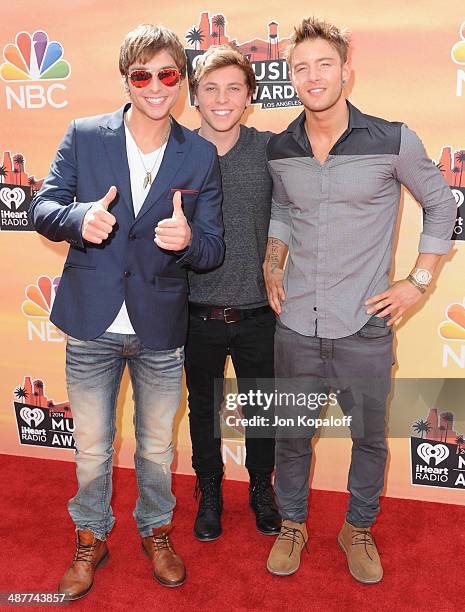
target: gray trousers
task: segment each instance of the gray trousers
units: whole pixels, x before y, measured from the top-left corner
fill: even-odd
[[[374,317],[356,334],[340,339],[328,339],[304,336],[293,331],[278,321],[275,339],[275,372],[277,389],[282,387],[300,392],[336,393],[339,404],[344,414],[351,417],[352,454],[348,482],[350,497],[346,521],[357,527],[368,527],[373,524],[379,509],[379,497],[383,488],[387,451],[385,431],[386,423],[386,402],[391,386],[392,344],[392,331],[380,317]],[[278,427],[276,437],[276,467],[275,488],[276,498],[282,517],[296,522],[306,521],[309,487],[309,476],[312,454],[311,439],[317,429],[313,427],[296,427],[292,431],[287,427]],[[289,406],[284,407],[277,401],[276,416],[287,418],[291,413]],[[305,409],[310,417],[317,418],[322,408],[312,408],[311,413],[305,408],[292,409],[295,415]]]

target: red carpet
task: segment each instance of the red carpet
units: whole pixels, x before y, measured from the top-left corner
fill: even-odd
[[[345,557],[335,540],[343,518],[347,497],[341,493],[313,491],[310,500],[309,555],[303,551],[301,569],[294,576],[283,578],[271,576],[264,567],[273,539],[255,531],[253,515],[247,504],[246,484],[227,480],[224,487],[225,509],[223,517],[224,535],[216,542],[200,543],[193,538],[192,531],[195,509],[192,496],[193,478],[188,476],[174,476],[174,486],[178,502],[175,518],[174,545],[187,564],[188,576],[185,585],[176,589],[163,588],[151,578],[148,560],[142,553],[131,514],[136,495],[134,471],[120,468],[114,474],[115,489],[113,506],[117,522],[109,539],[110,561],[105,567],[97,571],[93,589],[84,599],[69,604],[66,608],[85,611],[118,610],[208,611],[253,610],[331,611],[356,610],[455,610],[463,608],[465,597],[465,507],[385,498],[382,502],[382,512],[374,531],[383,562],[385,577],[379,585],[360,585],[347,573]],[[73,526],[67,514],[66,503],[75,490],[74,464],[2,455],[2,493],[0,591],[53,591],[74,552]]]

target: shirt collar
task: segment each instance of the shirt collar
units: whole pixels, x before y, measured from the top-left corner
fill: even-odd
[[[305,120],[306,118],[305,111],[304,111],[287,127],[287,132],[292,134],[297,143],[308,153],[309,152],[313,155],[305,128]],[[366,116],[357,108],[347,100],[346,101],[349,111],[349,119],[348,128],[336,143],[333,148],[350,134],[353,129],[369,129],[369,125]]]

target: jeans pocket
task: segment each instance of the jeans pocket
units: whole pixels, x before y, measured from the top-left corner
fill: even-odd
[[[254,326],[258,327],[262,327],[266,328],[272,326],[274,327],[276,324],[276,318],[274,313],[270,308],[269,312],[262,313],[248,320],[253,322]]]
[[[388,336],[392,334],[392,327],[387,325],[387,317],[383,318],[376,315],[373,315],[368,321],[357,333],[358,336],[364,338],[373,339],[380,338]]]

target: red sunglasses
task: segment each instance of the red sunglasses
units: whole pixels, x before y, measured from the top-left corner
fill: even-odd
[[[144,69],[135,69],[130,72],[128,76],[133,86],[137,88],[144,88],[151,82],[153,75],[151,71]],[[174,87],[179,81],[181,76],[179,70],[172,68],[164,68],[157,73],[158,80],[164,85],[168,87]]]

